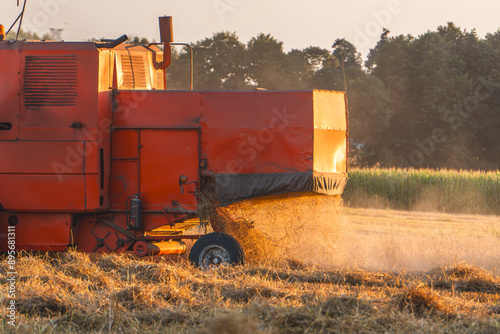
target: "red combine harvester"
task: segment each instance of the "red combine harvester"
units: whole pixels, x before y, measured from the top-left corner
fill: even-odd
[[[160,17],[162,51],[155,45],[127,45],[125,36],[115,41],[89,42],[0,41],[0,222],[0,251],[7,251],[7,231],[15,230],[16,250],[63,251],[71,245],[84,252],[123,252],[133,250],[136,255],[182,254],[186,248],[182,240],[197,239],[188,257],[197,265],[204,266],[243,262],[243,250],[234,238],[224,233],[190,234],[188,230],[204,222],[198,217],[200,201],[208,193],[223,207],[238,201],[261,196],[305,191],[333,195],[342,194],[347,178],[347,130],[345,93],[330,91],[189,91],[167,90],[165,70],[171,61],[172,25],[171,17]]]

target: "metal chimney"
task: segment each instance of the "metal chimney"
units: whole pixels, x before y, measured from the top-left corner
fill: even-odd
[[[168,44],[172,43],[174,41],[173,36],[173,21],[171,16],[165,16],[163,17],[159,17],[160,37],[160,39],[161,43]]]

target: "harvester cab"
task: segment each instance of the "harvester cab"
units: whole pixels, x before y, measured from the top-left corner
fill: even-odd
[[[244,262],[244,252],[235,238],[217,230],[217,217],[201,214],[207,201],[220,207],[255,197],[305,191],[333,195],[341,194],[347,181],[347,140],[346,99],[343,92],[310,90],[298,91],[235,91],[169,90],[165,70],[170,65],[173,40],[171,17],[160,17],[161,42],[154,45],[125,45],[127,37],[99,42],[53,42],[8,40],[0,42],[0,69],[0,217],[0,251],[8,251],[7,232],[15,230],[17,250],[61,251],[71,246],[85,252],[134,252],[137,256],[184,253],[187,247],[182,240],[197,239],[189,256],[196,265],[205,266]],[[207,234],[188,232],[200,224],[210,224],[216,232]]]

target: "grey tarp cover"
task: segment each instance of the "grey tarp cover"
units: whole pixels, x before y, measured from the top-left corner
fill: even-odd
[[[247,174],[216,174],[215,176],[218,199],[222,207],[243,200],[262,196],[282,194],[293,192],[313,192],[330,195],[341,194],[347,181],[347,174],[320,173],[318,172],[293,172],[289,173],[269,173]]]

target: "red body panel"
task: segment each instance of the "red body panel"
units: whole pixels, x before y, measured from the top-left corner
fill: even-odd
[[[311,92],[300,91],[294,92],[260,92],[251,91],[247,92],[207,92],[202,94],[203,109],[201,122],[203,131],[202,136],[202,155],[208,159],[208,168],[216,173],[238,174],[251,173],[305,172],[312,170],[313,126]]]
[[[200,107],[200,92],[154,91],[119,91],[116,95],[116,105],[113,117],[113,126],[120,128],[199,128]]]
[[[197,202],[194,193],[196,184],[186,185],[183,194],[179,185],[179,179],[182,175],[186,176],[188,181],[198,182],[199,147],[199,136],[197,130],[183,131],[161,130],[141,130],[140,135],[140,181],[139,190],[143,195],[143,211],[162,211],[167,207],[172,206],[172,202],[177,201],[184,209],[196,210]]]
[[[25,42],[21,51],[21,77],[22,88],[20,92],[21,107],[20,112],[20,140],[89,140],[87,133],[92,133],[98,126],[98,101],[97,97],[98,87],[98,50],[90,43],[34,43]],[[26,105],[27,94],[25,88],[29,85],[36,87],[42,87],[49,82],[59,88],[55,83],[60,82],[72,84],[66,89],[73,88],[67,92],[61,89],[53,95],[74,94],[72,102],[63,105],[58,101],[41,105],[31,106]],[[66,59],[67,63],[57,68],[61,73],[56,77],[54,65],[60,63],[61,59]],[[33,73],[27,73],[26,63],[29,59],[33,64]],[[75,122],[79,122],[83,125],[81,129],[76,129],[69,127]],[[53,77],[52,82],[46,79]]]
[[[71,243],[71,232],[72,222],[70,214],[56,214],[22,213],[0,212],[0,240],[3,240],[0,244],[0,251],[8,251],[7,242],[3,242],[7,239],[8,223],[9,216],[15,215],[19,221],[15,227],[15,240],[16,250],[21,249],[28,249],[36,251],[61,251],[67,248],[68,244]]]
[[[11,211],[42,212],[85,212],[85,178],[81,175],[65,175],[62,182],[58,180],[57,175],[36,175],[10,174],[0,174],[0,182],[2,185],[2,207]]]
[[[2,73],[2,82],[10,82],[11,88],[5,90],[9,95],[0,99],[2,108],[0,122],[10,121],[15,115],[19,123],[9,131],[0,131],[3,139],[17,139],[13,141],[0,141],[0,154],[8,159],[0,160],[0,178],[5,186],[12,187],[11,192],[0,192],[0,204],[6,209],[15,211],[60,212],[82,212],[103,209],[107,203],[106,199],[107,180],[101,182],[100,172],[106,173],[110,159],[103,159],[101,167],[100,150],[109,152],[109,125],[111,121],[109,92],[99,109],[98,80],[99,66],[98,51],[93,43],[60,43],[16,42],[13,50],[2,50],[9,43],[1,43],[0,51],[2,56],[2,62],[9,62],[9,73]],[[108,120],[107,126],[103,121],[107,116]]]
[[[67,163],[71,159],[66,160],[69,151],[84,150],[84,142],[73,141],[75,142],[65,141],[56,142],[52,141],[37,142],[19,141],[4,141],[0,143],[0,156],[9,158],[0,160],[0,170],[6,174],[54,174],[54,169],[51,162],[58,161]],[[71,166],[65,174],[81,174],[84,170],[84,159],[73,160],[70,164]],[[91,168],[91,164],[85,164],[86,167]],[[92,172],[97,174],[97,167]],[[53,152],[48,155],[47,152]]]
[[[139,171],[138,167],[139,151],[139,130],[118,130],[113,132],[111,143],[111,173],[109,181],[109,188],[110,210],[125,210],[125,205],[127,198],[139,193],[139,187],[138,176]]]
[[[0,123],[9,123],[13,127],[9,130],[3,130],[0,126],[0,140],[17,140],[19,129],[19,89],[20,57],[20,49],[23,43],[17,42],[12,44],[8,43],[0,43],[0,49],[2,64],[0,68]],[[10,64],[7,66],[4,64]]]

